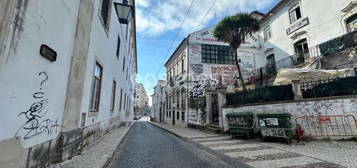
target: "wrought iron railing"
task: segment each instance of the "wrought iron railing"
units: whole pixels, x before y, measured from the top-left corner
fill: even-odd
[[[303,53],[299,53],[292,55],[286,57],[277,61],[273,64],[267,64],[267,65],[263,67],[258,69],[258,72],[256,78],[259,79],[263,80],[267,78],[269,78],[275,76],[278,70],[278,69],[287,68],[293,68],[305,63],[308,62],[309,59],[314,57],[318,57],[321,55],[318,46],[313,47],[309,48],[308,52]]]
[[[258,85],[260,83],[265,84],[269,78],[275,77],[279,69],[286,68],[293,68],[298,67],[313,58],[319,58],[328,56],[332,54],[338,53],[357,46],[357,31],[354,32],[349,33],[333,39],[325,42],[313,47],[309,48],[308,52],[300,53],[284,57],[284,58],[277,61],[273,64],[270,63],[263,67],[257,69],[256,77]],[[330,67],[325,67],[328,69],[345,68],[355,64],[352,60],[351,62],[345,63],[341,65]]]

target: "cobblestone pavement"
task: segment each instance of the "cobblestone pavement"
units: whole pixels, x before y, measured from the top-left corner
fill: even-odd
[[[357,168],[357,162],[356,160],[357,156],[357,143],[353,142],[311,142],[304,145],[297,145],[293,144],[289,145],[278,143],[267,143],[254,140],[240,139],[232,139],[231,136],[207,133],[194,129],[178,127],[174,127],[170,125],[162,124],[152,123],[169,131],[179,136],[195,143],[198,143],[212,150],[220,152],[232,158],[243,161],[249,165],[256,168],[344,168],[342,167]],[[346,156],[347,152],[351,156]]]
[[[86,146],[83,151],[82,154],[74,157],[73,158],[62,163],[54,164],[50,165],[49,168],[100,168],[104,167],[107,162],[112,156],[115,151],[129,130],[131,126],[121,126],[121,127],[114,129],[113,130],[96,141]]]
[[[250,168],[250,166],[238,161],[231,162],[226,160],[209,152],[183,140],[161,129],[146,122],[137,122],[130,131],[122,144],[118,149],[108,167],[117,168],[231,168],[235,167],[244,168]],[[227,155],[226,158],[230,159]]]

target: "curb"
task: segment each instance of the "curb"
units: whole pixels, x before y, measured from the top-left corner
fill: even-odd
[[[124,137],[123,135],[119,142],[117,146],[116,146],[114,151],[109,154],[110,156],[106,161],[102,167],[101,165],[101,168],[105,168],[108,167],[111,162],[112,159],[115,153],[120,146],[126,138],[129,132],[132,128],[135,125],[136,121],[133,121],[129,128],[124,132]]]
[[[175,136],[182,139],[189,139],[187,138],[182,136],[176,133],[161,126],[160,125],[150,121],[147,122],[150,123],[150,124],[163,130],[166,131]]]

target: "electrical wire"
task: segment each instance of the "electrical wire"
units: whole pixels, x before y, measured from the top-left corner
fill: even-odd
[[[195,1],[196,0],[192,0],[190,5],[178,29],[177,30],[177,31],[174,38],[171,43],[169,48],[166,54],[165,54],[166,56],[162,63],[162,66],[167,59],[168,56],[169,58],[169,54],[173,45],[176,40],[178,36],[178,35],[180,32],[187,17],[190,12],[193,5]],[[158,76],[160,72],[163,67],[160,67],[157,73]]]
[[[215,4],[216,4],[217,0],[214,0],[214,1],[204,16],[201,20],[198,26],[196,27],[195,32],[198,30],[201,25],[208,15],[210,11],[211,11]]]

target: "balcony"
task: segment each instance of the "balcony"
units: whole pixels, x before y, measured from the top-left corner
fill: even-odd
[[[319,48],[316,46],[309,49],[309,52],[301,53],[299,53],[292,55],[286,57],[277,61],[273,64],[268,64],[265,66],[259,69],[258,70],[258,79],[264,78],[268,77],[268,78],[272,77],[276,75],[278,69],[291,68],[297,68],[303,65],[308,62],[309,62],[309,60],[320,56]]]
[[[319,58],[328,57],[335,54],[345,51],[357,45],[357,31],[355,31],[330,40],[308,49],[308,52],[291,55],[277,61],[273,64],[268,64],[262,68],[258,69],[257,78],[263,81],[264,79],[274,77],[276,74],[278,69],[289,68],[300,68],[306,63],[315,58]]]

